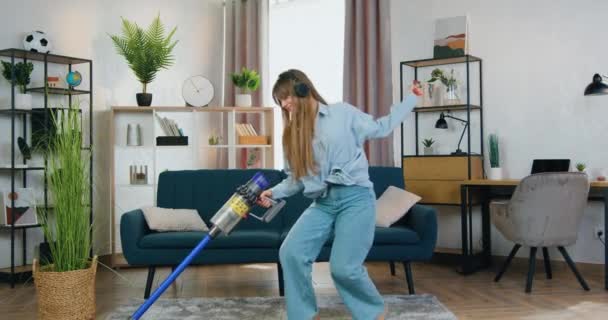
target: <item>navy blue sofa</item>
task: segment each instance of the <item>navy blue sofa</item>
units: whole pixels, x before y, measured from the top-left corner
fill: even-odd
[[[283,296],[283,281],[279,257],[279,248],[291,227],[306,208],[312,203],[300,193],[286,199],[287,203],[281,212],[269,223],[264,223],[252,218],[242,220],[229,236],[220,235],[209,243],[206,249],[193,261],[193,265],[258,263],[277,263],[279,283],[279,292]],[[167,208],[186,208],[197,209],[205,223],[210,226],[210,219],[235,191],[236,187],[245,183],[258,171],[262,171],[273,185],[285,178],[285,173],[277,170],[185,170],[160,173],[157,198],[157,206]],[[410,261],[425,261],[431,258],[436,244],[437,230],[436,212],[433,208],[421,205],[415,205],[408,214],[389,228],[376,228],[373,245],[367,257],[367,261],[385,261],[390,263],[391,271],[394,276],[395,262],[402,262],[404,266],[409,292],[413,294],[414,290]],[[206,234],[202,232],[154,232],[148,228],[141,210],[135,210],[123,214],[120,223],[123,254],[130,266],[148,266],[148,276],[144,297],[149,297],[156,266],[177,266]],[[369,173],[377,196],[381,196],[388,186],[404,187],[401,168],[371,167]],[[331,248],[331,238],[321,252],[317,261],[328,261]],[[259,215],[263,213],[263,208],[256,208],[253,212]]]

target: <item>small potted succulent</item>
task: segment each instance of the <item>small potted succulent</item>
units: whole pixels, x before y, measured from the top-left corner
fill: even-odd
[[[576,168],[578,172],[585,173],[586,173],[586,164],[581,162],[580,162],[576,164]]]
[[[26,87],[30,82],[30,76],[33,70],[33,65],[30,61],[26,63],[22,62],[15,63],[14,65],[9,62],[2,61],[3,69],[2,73],[5,79],[11,82],[12,78],[13,71],[14,71],[15,83],[19,90],[19,92],[15,94],[15,108],[22,109],[32,109],[32,96],[26,93]]]
[[[433,155],[434,153],[434,149],[432,145],[436,142],[431,138],[427,139],[425,139],[423,140],[424,150],[424,155]]]
[[[235,103],[237,107],[248,107],[252,106],[252,101],[251,92],[255,91],[259,88],[260,82],[260,75],[254,70],[247,69],[246,67],[243,67],[240,73],[232,73],[231,75],[232,81],[235,86],[240,89],[241,92],[235,94]]]

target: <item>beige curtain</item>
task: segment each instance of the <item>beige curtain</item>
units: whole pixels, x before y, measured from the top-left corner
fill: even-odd
[[[390,1],[384,0],[346,0],[345,15],[344,79],[343,96],[345,101],[376,117],[388,114],[392,101],[392,80],[391,57],[390,28]],[[393,155],[393,139],[392,134],[387,138],[371,140],[367,143],[365,149],[371,165],[394,166]]]
[[[225,26],[224,83],[223,106],[235,106],[235,97],[236,89],[231,80],[231,74],[239,71],[244,67],[256,70],[264,80],[263,59],[263,20],[265,16],[263,10],[268,9],[263,0],[225,0]],[[260,131],[259,115],[249,114],[242,114],[235,120],[240,123],[251,123],[259,134]],[[252,106],[259,107],[263,105],[263,92],[265,84],[262,80],[259,89],[252,93]],[[240,149],[237,156],[237,167],[245,168],[249,152],[254,152],[256,150]]]
[[[225,21],[225,55],[224,106],[235,106],[235,87],[232,83],[230,75],[234,72],[239,72],[243,66],[255,70],[262,74],[262,55],[261,14],[262,6],[261,2],[266,0],[226,0]],[[262,95],[264,83],[261,83],[260,88],[252,94],[252,100],[253,106],[262,106]]]

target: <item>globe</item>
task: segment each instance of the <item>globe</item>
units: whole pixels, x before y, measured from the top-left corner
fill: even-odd
[[[68,84],[68,85],[73,87],[77,86],[81,83],[82,79],[82,78],[81,74],[77,71],[72,71],[71,73],[70,71],[66,77],[66,81]]]

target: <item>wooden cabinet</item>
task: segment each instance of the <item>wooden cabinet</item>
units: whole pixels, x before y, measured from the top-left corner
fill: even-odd
[[[469,178],[468,156],[405,156],[403,159],[403,171],[406,189],[422,197],[421,203],[432,204],[441,204],[460,205],[460,186],[463,181],[469,179],[483,179],[482,157],[471,155],[470,159],[471,163],[471,175]]]

